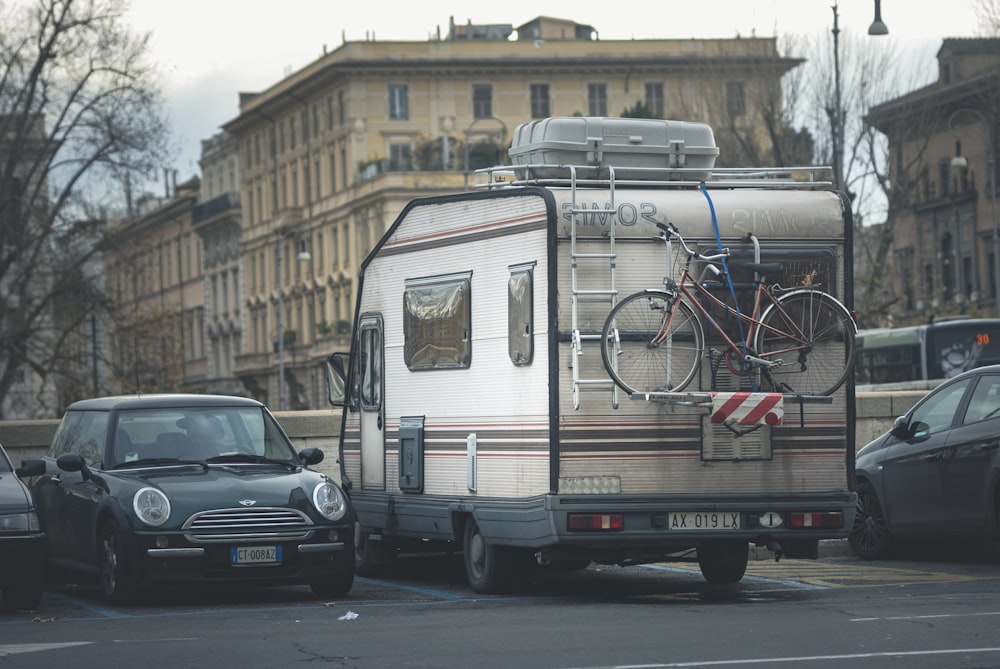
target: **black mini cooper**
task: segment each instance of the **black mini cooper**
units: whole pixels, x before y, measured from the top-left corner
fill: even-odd
[[[309,585],[317,597],[332,598],[347,595],[354,581],[354,513],[343,490],[327,476],[308,468],[324,458],[321,450],[307,447],[298,454],[266,406],[246,398],[205,395],[143,395],[82,400],[69,406],[44,459],[44,473],[33,477],[32,486],[47,541],[47,563],[53,574],[82,573],[96,578],[108,603],[125,603],[144,587],[174,585]]]

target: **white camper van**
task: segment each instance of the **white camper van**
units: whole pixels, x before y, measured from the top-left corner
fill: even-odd
[[[702,123],[581,117],[538,121],[518,127],[510,153],[514,165],[484,172],[485,183],[475,192],[413,200],[361,265],[351,352],[334,354],[328,362],[331,402],[344,408],[341,426],[342,475],[359,518],[357,553],[362,574],[388,565],[399,552],[431,548],[463,551],[468,580],[475,592],[502,592],[528,569],[690,560],[710,582],[738,582],[746,570],[750,543],[769,547],[777,556],[815,557],[819,539],[847,537],[857,498],[851,490],[854,420],[851,219],[845,199],[810,169],[716,171],[713,131]]]

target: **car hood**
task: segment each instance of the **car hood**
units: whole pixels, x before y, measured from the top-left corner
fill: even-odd
[[[144,472],[139,478],[160,489],[173,499],[178,498],[222,499],[229,498],[235,503],[248,497],[257,500],[257,505],[288,505],[290,491],[300,489],[311,494],[314,487],[325,478],[320,474],[309,469],[253,465],[228,465],[191,468],[170,468]]]
[[[5,473],[0,473],[0,510],[7,511],[23,511],[33,507],[30,496],[24,485],[12,471]]]

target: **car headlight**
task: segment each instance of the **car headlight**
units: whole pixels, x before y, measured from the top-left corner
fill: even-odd
[[[34,511],[9,514],[0,514],[0,533],[5,532],[37,532],[40,528],[38,517]]]
[[[314,505],[320,514],[325,518],[332,521],[337,521],[344,517],[347,511],[347,504],[346,499],[340,489],[335,485],[329,481],[325,481],[314,488],[312,497]]]
[[[138,490],[133,499],[133,508],[138,518],[145,524],[156,527],[164,524],[169,518],[171,509],[169,500],[163,492],[155,488],[148,487]]]

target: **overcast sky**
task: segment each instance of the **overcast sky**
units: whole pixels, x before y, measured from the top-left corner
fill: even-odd
[[[238,92],[262,90],[321,56],[325,47],[332,51],[344,42],[374,37],[379,40],[426,40],[439,30],[445,35],[450,16],[458,23],[521,25],[540,15],[569,19],[595,27],[601,39],[653,39],[800,35],[811,39],[828,33],[833,26],[833,0],[606,0],[562,0],[461,3],[451,0],[382,0],[239,0],[133,0],[128,19],[137,32],[151,32],[153,56],[163,71],[165,92],[180,154],[175,164],[181,181],[199,172],[200,140],[209,138],[238,113]],[[882,0],[882,18],[891,31],[887,39],[903,46],[916,45],[932,55],[944,37],[972,37],[978,32],[973,0]],[[842,39],[865,34],[874,16],[874,0],[841,0],[837,6]]]

